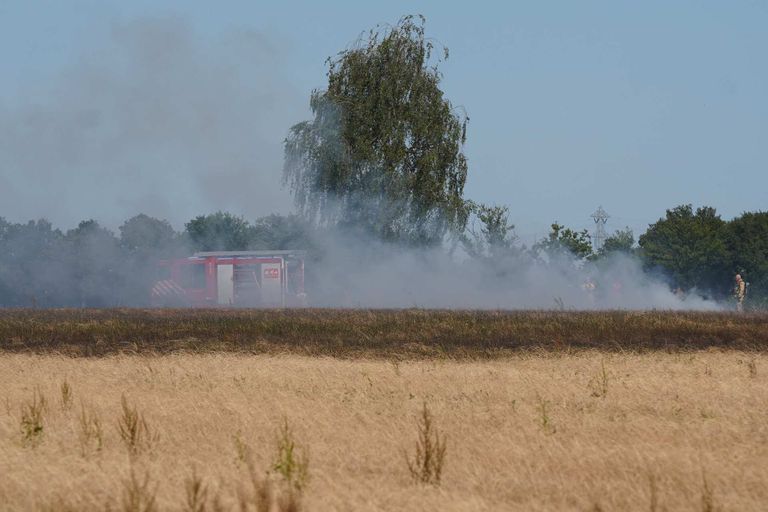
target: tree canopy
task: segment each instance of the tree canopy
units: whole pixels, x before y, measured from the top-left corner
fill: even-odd
[[[193,249],[198,251],[237,250],[244,250],[249,248],[253,233],[251,225],[244,218],[220,211],[212,214],[198,216],[185,224],[185,233]]]
[[[556,222],[551,225],[551,230],[547,238],[545,238],[536,243],[532,248],[535,253],[544,253],[550,258],[569,255],[581,259],[589,257],[592,253],[591,237],[586,229],[579,232],[561,225]]]
[[[676,207],[666,211],[666,216],[650,226],[646,233],[640,237],[639,244],[642,249],[641,253],[647,267],[655,267],[663,269],[672,280],[675,287],[680,287],[684,290],[695,288],[723,293],[730,284],[728,264],[728,252],[724,237],[726,222],[721,219],[714,208],[704,206],[694,212],[691,204]]]
[[[468,213],[462,196],[467,174],[467,163],[462,150],[466,135],[467,116],[457,113],[440,88],[441,78],[433,42],[425,37],[424,17],[406,16],[397,25],[381,30],[373,30],[357,45],[328,60],[328,88],[311,94],[310,105],[314,118],[292,126],[285,142],[284,180],[291,187],[299,213],[315,221],[358,230],[383,240],[418,246],[438,245],[449,231],[460,233],[465,226]],[[442,59],[448,58],[448,50],[443,48]]]
[[[168,221],[157,219],[143,214],[139,214],[127,220],[119,227],[121,247],[132,253],[150,252],[155,253],[166,250],[169,251],[178,243],[178,235]]]
[[[480,224],[479,233],[473,220],[466,233],[462,234],[461,241],[466,252],[473,257],[506,258],[518,252],[516,245],[517,238],[514,234],[514,225],[509,222],[509,208],[505,206],[491,206],[467,201],[468,207],[473,219],[477,220]]]
[[[252,239],[250,245],[253,249],[265,250],[280,249],[288,250],[299,249],[310,249],[313,245],[312,239],[313,233],[311,227],[301,218],[295,215],[286,216],[274,214],[257,219],[254,223],[252,230]]]
[[[768,296],[768,212],[747,212],[727,223],[725,231],[725,242],[728,248],[731,272],[740,272],[746,281],[750,282],[752,300],[759,298],[765,300]]]
[[[635,244],[635,240],[633,232],[628,226],[624,229],[615,231],[613,234],[606,238],[598,252],[598,256],[601,257],[614,253],[632,254]]]

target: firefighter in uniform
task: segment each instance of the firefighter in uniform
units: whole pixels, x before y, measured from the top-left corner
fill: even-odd
[[[743,306],[746,293],[746,284],[742,278],[740,274],[736,274],[733,295],[736,301],[736,309],[739,313],[743,311]]]

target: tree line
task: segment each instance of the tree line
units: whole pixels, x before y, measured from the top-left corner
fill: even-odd
[[[297,215],[268,215],[251,222],[225,211],[192,218],[179,233],[166,221],[141,214],[128,219],[114,233],[92,220],[81,221],[77,227],[65,231],[55,228],[46,220],[11,223],[0,217],[0,307],[98,307],[147,305],[158,260],[165,258],[186,257],[197,251],[305,249],[316,265],[320,265],[336,228],[318,226]],[[666,281],[670,289],[687,293],[693,291],[714,299],[728,298],[734,274],[739,271],[750,284],[750,304],[763,306],[768,298],[768,212],[747,212],[731,220],[723,220],[714,208],[683,205],[671,209],[636,240],[630,229],[619,230],[607,238],[599,251],[594,251],[587,230],[577,231],[554,222],[549,234],[530,247],[519,244],[506,207],[491,207],[473,204],[467,227],[457,239],[446,238],[443,248],[461,252],[455,259],[481,262],[499,286],[516,286],[516,275],[529,265],[588,265],[599,273],[600,263],[617,255],[638,259],[647,271]]]
[[[251,223],[242,218],[223,211],[190,219],[182,232],[175,231],[169,222],[141,214],[124,221],[116,233],[102,226],[95,220],[81,221],[76,228],[62,231],[46,220],[32,220],[26,223],[10,223],[0,216],[0,307],[99,307],[148,305],[150,287],[157,277],[157,262],[163,258],[184,257],[198,251],[225,250],[261,250],[306,248],[308,225],[295,216],[269,215]]]
[[[470,255],[499,259],[513,255],[518,261],[522,253],[533,259],[569,258],[575,263],[600,265],[601,261],[620,255],[638,259],[647,273],[652,274],[666,282],[671,290],[684,294],[695,292],[705,297],[720,300],[728,298],[733,290],[735,274],[740,274],[749,284],[750,302],[754,308],[768,306],[768,211],[746,212],[731,220],[723,220],[713,207],[706,206],[695,209],[688,203],[665,211],[665,216],[653,223],[636,241],[632,230],[628,228],[617,230],[605,240],[601,248],[595,252],[588,230],[577,231],[553,222],[549,235],[536,243],[529,250],[518,244],[514,236],[514,227],[509,222],[507,208],[479,206],[477,216],[482,228],[477,232],[470,230],[470,238],[463,234],[463,239]]]

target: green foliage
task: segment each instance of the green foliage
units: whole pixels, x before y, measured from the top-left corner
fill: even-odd
[[[243,218],[223,212],[196,217],[186,224],[185,234],[194,251],[234,250],[305,249],[311,245],[312,228],[304,219],[295,215],[285,216],[274,214],[257,219],[253,225]]]
[[[688,290],[695,287],[701,290],[725,293],[732,282],[732,272],[729,268],[728,259],[728,250],[724,238],[726,225],[714,208],[708,207],[699,208],[694,212],[691,205],[683,205],[666,211],[666,217],[651,225],[645,234],[640,237],[641,254],[647,267],[657,267],[663,269],[673,281],[673,286]]]
[[[236,250],[244,250],[249,248],[253,233],[250,224],[243,218],[219,211],[213,214],[198,216],[185,224],[185,232],[193,249],[197,251]]]
[[[739,272],[745,280],[750,283],[747,305],[763,302],[768,298],[768,212],[747,212],[727,223],[725,231],[725,240],[730,256],[730,269],[732,273]]]
[[[178,236],[171,225],[167,221],[154,218],[143,214],[139,214],[127,220],[119,227],[120,235],[120,246],[130,253],[151,253],[155,254],[171,251],[177,244]]]
[[[578,232],[565,227],[557,223],[553,223],[548,237],[534,244],[533,251],[539,254],[544,253],[550,258],[555,258],[565,256],[570,256],[582,259],[589,257],[592,253],[591,238],[587,230]]]
[[[300,491],[306,486],[309,476],[309,458],[306,449],[298,447],[287,419],[285,417],[279,430],[276,442],[276,452],[275,459],[272,465],[272,470],[281,476],[286,484],[292,489]]]
[[[632,254],[635,246],[635,241],[633,232],[628,226],[623,230],[618,230],[604,241],[602,246],[599,251],[599,256],[605,256],[614,253]]]
[[[254,249],[267,250],[279,249],[283,250],[308,249],[312,247],[313,228],[305,220],[295,214],[286,216],[274,214],[257,219],[253,224],[252,238],[249,246]]]
[[[433,57],[434,44],[425,37],[423,17],[406,16],[396,25],[382,31],[372,30],[359,45],[341,52],[336,59],[328,59],[328,88],[324,91],[313,91],[309,104],[315,118],[293,126],[285,142],[284,179],[290,186],[300,213],[311,219],[360,231],[385,241],[424,246],[440,244],[448,231],[460,233],[466,224],[467,213],[462,196],[467,173],[467,162],[462,152],[468,118],[457,114],[440,89],[441,74]]]
[[[490,206],[467,201],[467,205],[471,213],[480,223],[479,234],[474,227],[473,222],[467,233],[462,234],[461,239],[462,245],[469,255],[475,258],[480,257],[490,257],[496,259],[503,258],[517,252],[515,245],[518,238],[513,234],[514,225],[509,222],[509,209],[505,206]]]
[[[34,447],[38,445],[42,438],[44,430],[43,420],[46,409],[46,399],[37,388],[33,392],[32,400],[22,404],[21,411],[21,421],[20,421],[22,437],[22,441],[24,445]]]
[[[550,401],[546,400],[542,397],[538,395],[538,404],[539,422],[544,433],[551,435],[556,433],[557,429],[553,422],[552,418],[549,411]]]

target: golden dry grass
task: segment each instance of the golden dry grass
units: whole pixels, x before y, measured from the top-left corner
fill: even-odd
[[[185,510],[185,483],[195,472],[207,487],[209,502],[217,495],[223,510],[236,509],[239,493],[250,492],[250,478],[244,454],[250,446],[258,473],[268,469],[274,455],[276,433],[284,417],[288,419],[297,441],[309,449],[309,480],[302,499],[306,510],[643,510],[764,510],[768,499],[768,357],[754,352],[726,351],[630,354],[584,351],[573,353],[520,354],[489,361],[419,360],[404,362],[239,354],[116,356],[94,359],[24,354],[0,354],[0,508],[7,510],[87,510],[122,510],[132,469],[137,485],[148,475],[159,510]],[[441,487],[412,484],[403,452],[412,453],[417,434],[415,419],[426,401],[440,430],[447,435],[447,455]],[[122,395],[143,417],[154,441],[131,457],[119,434]],[[46,399],[41,433],[32,444],[22,437],[22,405],[31,403],[34,393]],[[99,421],[104,433],[100,452],[94,437],[82,445],[81,402],[85,409],[87,426]],[[70,407],[62,402],[62,383],[70,385]]]

